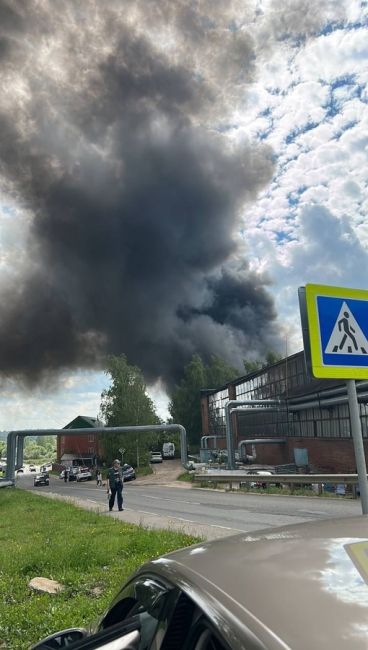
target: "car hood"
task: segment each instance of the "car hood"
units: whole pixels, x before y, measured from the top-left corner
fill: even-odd
[[[213,609],[212,616],[222,618],[225,610],[232,614],[270,648],[290,647],[294,650],[308,650],[312,648],[362,650],[368,648],[368,517],[362,516],[340,520],[328,520],[239,535],[190,547],[156,560],[152,564],[169,578],[175,574],[186,588],[190,585],[211,600]]]

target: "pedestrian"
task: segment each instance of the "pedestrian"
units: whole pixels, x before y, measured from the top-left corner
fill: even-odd
[[[122,470],[120,464],[120,462],[117,458],[113,463],[112,467],[108,470],[107,479],[107,492],[109,495],[109,511],[112,511],[115,501],[115,496],[117,496],[117,502],[119,511],[123,511],[123,497],[122,493],[123,487],[123,477]]]
[[[102,486],[102,475],[100,470],[97,470],[96,475],[96,480],[97,486]]]
[[[66,483],[68,480],[68,471],[66,467],[65,466],[64,473],[64,482]]]

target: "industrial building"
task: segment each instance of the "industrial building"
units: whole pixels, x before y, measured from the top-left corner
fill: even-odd
[[[279,400],[278,405],[262,405],[257,412],[246,412],[246,405],[243,412],[231,415],[235,450],[239,449],[240,455],[253,458],[256,463],[278,465],[293,463],[312,471],[341,472],[355,472],[356,468],[350,422],[346,383],[342,380],[316,380],[307,375],[303,350],[263,369],[250,373],[216,389],[202,391],[201,402],[202,424],[202,436],[208,436],[208,446],[225,447],[225,405],[228,400]],[[356,381],[366,460],[368,456],[368,381]]]

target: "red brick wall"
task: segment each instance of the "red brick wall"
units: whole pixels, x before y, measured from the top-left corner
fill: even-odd
[[[310,465],[327,472],[342,473],[354,473],[356,469],[353,442],[350,440],[333,439],[297,438],[292,437],[288,439],[286,444],[273,445],[256,445],[257,463],[273,465],[287,463],[294,463],[294,448],[308,449],[308,460]],[[364,442],[366,461],[368,466],[368,442]],[[247,453],[250,453],[250,444],[247,448]]]
[[[286,448],[288,443],[284,444],[268,444],[264,445],[260,444],[255,445],[256,455],[255,463],[275,465],[282,464],[286,462],[285,458],[287,454]],[[247,454],[252,454],[251,445],[247,445]]]
[[[294,462],[294,458],[293,451],[294,447],[308,449],[308,456],[309,464],[315,465],[316,467],[326,471],[348,473],[356,471],[356,467],[353,444],[352,440],[320,439],[300,438],[290,439],[288,440],[289,462]],[[364,443],[366,461],[368,461],[368,441]]]
[[[327,472],[355,472],[356,468],[353,444],[352,440],[330,438],[326,439],[314,438],[305,438],[289,437],[286,444],[256,445],[257,463],[274,465],[294,462],[294,448],[304,448],[308,450],[308,456],[309,464]],[[208,397],[204,395],[201,399],[202,425],[202,435],[209,435],[208,401]],[[237,419],[234,414],[232,423],[234,435],[235,447],[237,449],[238,442]],[[235,387],[229,384],[229,399],[235,399]],[[368,466],[368,441],[364,441],[366,461]],[[216,441],[219,447],[226,447],[226,439]],[[250,447],[247,447],[247,454],[251,453]]]
[[[58,446],[59,458],[65,453],[74,453],[82,456],[85,454],[89,456],[98,454],[99,451],[98,436],[94,433],[94,440],[89,440],[89,434],[73,436],[65,434],[58,436]]]

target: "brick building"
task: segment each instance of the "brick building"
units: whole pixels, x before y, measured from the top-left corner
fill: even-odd
[[[61,435],[57,436],[57,459],[60,464],[93,466],[97,464],[98,460],[101,455],[101,449],[98,434],[83,434],[75,436],[67,436],[67,429],[101,427],[102,425],[97,418],[93,418],[79,415],[64,427],[66,431],[65,435]]]
[[[214,390],[203,390],[201,400],[202,424],[202,434],[219,436],[216,442],[218,447],[226,447],[225,430],[225,405],[228,400],[280,400],[280,408],[264,408],[256,413],[245,413],[231,415],[235,450],[242,441],[249,441],[241,446],[241,452],[255,457],[257,463],[277,465],[287,463],[295,463],[301,466],[308,465],[312,468],[332,472],[352,472],[356,470],[354,452],[350,429],[350,421],[346,385],[343,380],[316,380],[306,374],[303,350],[259,371],[250,373]],[[368,462],[368,381],[356,381],[365,452]],[[269,440],[264,445],[260,442],[263,438]]]

